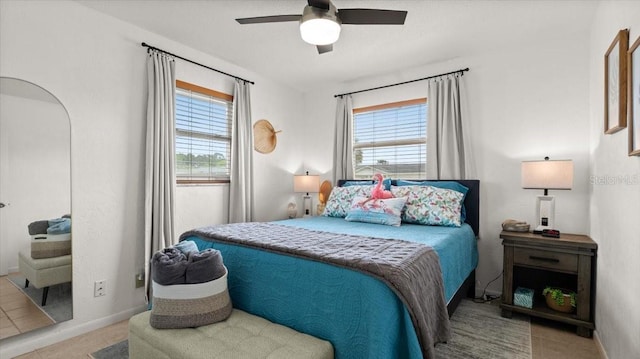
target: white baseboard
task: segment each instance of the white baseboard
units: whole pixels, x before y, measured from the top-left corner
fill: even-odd
[[[593,338],[596,346],[600,354],[601,358],[606,359],[608,359],[608,357],[600,339],[599,334],[595,329],[593,332]]]
[[[15,273],[19,272],[19,268],[17,267],[11,267],[7,268],[7,273],[0,273],[0,276],[4,276]]]
[[[127,310],[105,317],[79,324],[73,320],[51,326],[34,332],[21,334],[16,336],[3,339],[0,351],[0,358],[11,358],[54,344],[79,335],[128,319],[134,315],[144,311],[148,308],[146,304],[145,305]]]

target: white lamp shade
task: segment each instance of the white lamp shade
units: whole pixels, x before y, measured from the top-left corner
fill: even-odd
[[[301,193],[318,192],[319,190],[320,184],[318,175],[294,175],[294,192],[303,192]]]
[[[540,161],[523,161],[521,167],[521,174],[522,188],[529,189],[544,189],[567,190],[572,189],[573,179],[573,162],[570,160],[544,160]]]
[[[330,19],[322,18],[314,18],[307,20],[300,23],[300,31],[302,39],[309,44],[318,45],[327,45],[335,43],[339,37],[341,28],[340,24]]]

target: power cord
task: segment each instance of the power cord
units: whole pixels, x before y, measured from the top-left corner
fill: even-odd
[[[475,298],[472,300],[476,303],[483,303],[490,302],[492,301],[500,298],[500,296],[486,295],[486,290],[490,284],[502,276],[503,272],[502,270],[495,278],[488,282],[484,288],[481,296]]]

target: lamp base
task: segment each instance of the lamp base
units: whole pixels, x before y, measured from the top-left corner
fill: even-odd
[[[311,212],[312,210],[312,205],[313,203],[311,197],[307,195],[308,196],[303,196],[303,218],[307,218],[312,216]],[[309,201],[309,205],[307,208],[307,199]]]
[[[536,226],[533,231],[534,234],[541,234],[544,229],[553,229],[555,222],[555,196],[537,196],[536,217]]]

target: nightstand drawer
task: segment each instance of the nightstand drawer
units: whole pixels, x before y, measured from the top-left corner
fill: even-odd
[[[516,247],[514,250],[514,264],[518,264],[548,269],[558,270],[570,272],[577,272],[578,266],[578,256],[573,254],[563,253],[557,252]]]

